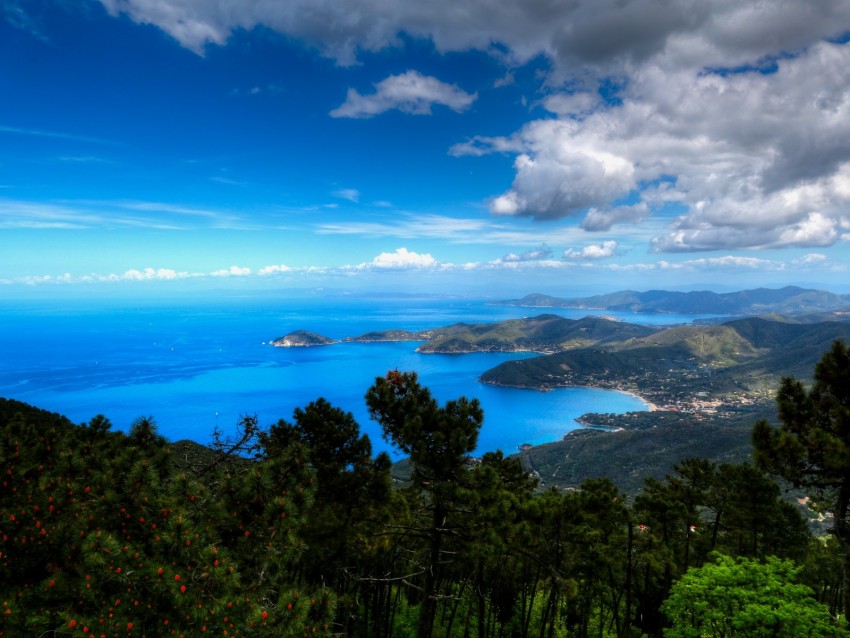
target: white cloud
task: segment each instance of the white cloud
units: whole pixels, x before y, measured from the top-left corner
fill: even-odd
[[[542,244],[540,247],[528,250],[520,254],[509,253],[499,260],[503,262],[533,262],[551,259],[553,252],[546,244]]]
[[[512,64],[522,64],[541,54],[553,60],[563,73],[574,69],[586,74],[589,69],[603,75],[659,57],[676,61],[677,65],[732,66],[753,62],[778,51],[796,51],[822,38],[838,35],[850,24],[850,7],[842,0],[814,0],[804,3],[793,0],[741,3],[736,0],[709,0],[696,4],[688,0],[577,0],[555,3],[545,0],[466,0],[460,10],[455,0],[437,0],[424,4],[417,0],[352,0],[344,3],[321,0],[291,0],[284,2],[254,0],[100,0],[111,14],[125,13],[138,23],[155,24],[188,48],[202,55],[207,44],[223,45],[236,29],[250,30],[260,25],[309,43],[346,66],[355,63],[359,51],[374,51],[401,44],[398,33],[431,39],[439,51],[494,50],[493,43],[501,45],[496,50]]]
[[[627,194],[636,187],[636,168],[631,159],[613,151],[605,140],[586,135],[576,120],[555,120],[535,121],[524,128],[515,144],[527,151],[518,155],[514,164],[516,174],[511,190],[491,200],[490,209],[496,215],[525,215],[540,219],[554,219],[578,215],[590,207],[603,205]]]
[[[720,270],[782,270],[786,267],[784,262],[734,255],[726,255],[728,256],[688,260],[677,262],[659,261],[659,268],[663,270],[675,270],[684,269],[713,271]]]
[[[514,183],[489,201],[493,214],[548,220],[583,216],[582,228],[588,231],[610,230],[616,224],[643,222],[675,202],[679,214],[664,231],[657,232],[650,246],[660,252],[827,246],[850,239],[850,44],[832,39],[850,31],[850,4],[844,0],[769,0],[749,3],[736,0],[573,0],[556,4],[545,0],[465,0],[461,11],[454,0],[354,0],[345,3],[303,0],[276,3],[263,0],[100,0],[112,15],[125,14],[137,22],[155,25],[201,55],[207,45],[223,45],[234,31],[265,27],[307,43],[344,66],[357,63],[359,53],[404,45],[399,36],[430,39],[440,52],[483,50],[501,59],[509,70],[496,85],[504,86],[514,78],[511,70],[541,56],[551,62],[542,106],[555,116],[527,124],[514,134],[497,137],[475,136],[451,148],[452,155],[512,154],[516,156]],[[369,95],[351,89],[345,102],[331,113],[337,117],[370,117],[391,109],[427,114],[436,103],[462,111],[477,97],[413,70],[381,81]],[[64,136],[68,134],[0,127],[0,133]],[[32,227],[47,227],[79,220],[35,219]],[[348,232],[340,225],[325,232]],[[484,241],[498,237],[495,229]]]
[[[422,254],[409,251],[403,247],[397,249],[391,253],[382,253],[375,257],[371,263],[371,267],[378,269],[388,269],[397,270],[431,268],[437,266],[437,261],[428,253]]]
[[[538,246],[545,243],[573,243],[585,235],[581,229],[566,227],[553,228],[536,225],[528,229],[519,228],[514,225],[495,223],[490,219],[467,218],[458,218],[442,215],[420,215],[404,214],[387,221],[322,223],[316,230],[321,234],[358,235],[377,238],[390,237],[401,239],[431,239],[442,240],[455,244],[503,244],[523,246]]]
[[[141,271],[133,269],[126,271],[123,275],[119,276],[119,280],[130,281],[170,280],[186,277],[187,273],[179,273],[171,269],[156,269],[148,267]]]
[[[581,225],[584,230],[591,231],[608,231],[616,224],[626,223],[631,224],[635,224],[639,223],[648,217],[650,213],[649,206],[644,202],[635,205],[598,208],[592,208],[588,210],[583,219]]]
[[[494,88],[501,88],[515,84],[515,76],[513,72],[508,72],[502,77],[497,79],[493,84]]]
[[[454,154],[516,153],[513,187],[489,202],[493,214],[527,216],[543,221],[585,214],[582,226],[587,230],[606,230],[616,223],[640,221],[673,202],[685,212],[653,240],[653,249],[663,252],[830,245],[847,237],[850,226],[850,44],[822,43],[810,47],[795,57],[779,60],[775,72],[698,73],[690,69],[663,67],[659,62],[634,69],[620,95],[621,104],[598,109],[584,118],[562,117],[531,122],[513,135],[500,138],[477,137],[451,149]],[[614,203],[627,197],[640,199],[639,203],[619,208]]]
[[[557,93],[547,96],[543,101],[543,106],[551,112],[562,117],[582,118],[588,115],[601,106],[601,98],[597,93],[583,92],[576,93]]]
[[[272,265],[266,266],[258,270],[257,274],[262,275],[269,275],[292,272],[294,270],[292,268],[286,265]]]
[[[738,273],[781,272],[785,276],[792,272],[833,272],[845,278],[848,267],[846,263],[832,261],[823,254],[811,253],[795,259],[785,261],[728,254],[720,257],[678,260],[661,260],[650,263],[629,263],[605,262],[606,258],[616,255],[618,246],[612,241],[565,252],[567,260],[547,258],[544,248],[527,251],[521,255],[509,255],[492,261],[455,263],[437,261],[432,255],[413,252],[403,248],[380,254],[371,261],[355,265],[290,267],[285,265],[270,265],[255,270],[237,266],[205,272],[178,271],[166,268],[152,268],[130,269],[121,273],[74,275],[68,272],[57,275],[47,274],[0,278],[0,286],[80,285],[155,282],[167,283],[182,280],[216,279],[223,277],[245,277],[266,278],[279,273],[309,281],[316,277],[323,279],[338,277],[348,278],[395,272],[422,271],[467,274],[474,278],[476,273],[518,272],[530,277],[547,272],[580,273],[600,272],[608,276],[612,273],[716,273],[720,271]]]
[[[222,228],[240,226],[240,217],[236,214],[167,203],[130,200],[62,200],[50,202],[36,202],[0,198],[0,228],[60,229],[113,228],[147,228],[176,230],[194,228],[201,225]]]
[[[343,104],[330,112],[331,117],[366,118],[395,109],[409,114],[422,115],[430,114],[433,104],[443,105],[459,112],[465,110],[476,100],[478,94],[468,94],[458,87],[444,83],[434,77],[424,76],[418,72],[412,70],[399,75],[390,76],[375,85],[375,93],[363,96],[354,89],[349,89],[346,100]]]
[[[617,252],[618,245],[616,241],[610,240],[599,244],[589,245],[578,250],[570,248],[565,251],[563,256],[567,259],[590,260],[596,260],[609,258],[614,256]]]
[[[86,143],[111,145],[115,143],[105,139],[82,136],[70,133],[35,129],[30,129],[0,125],[0,133],[37,137],[42,137],[53,138]]]
[[[217,270],[209,273],[209,276],[216,277],[241,277],[249,275],[253,272],[249,267],[240,267],[235,265],[225,269]]]
[[[334,191],[332,194],[336,197],[350,201],[354,203],[358,203],[360,198],[360,193],[357,189],[349,188],[345,188]]]
[[[825,264],[828,258],[824,255],[819,253],[810,253],[802,257],[794,260],[791,263],[798,266],[817,266]]]

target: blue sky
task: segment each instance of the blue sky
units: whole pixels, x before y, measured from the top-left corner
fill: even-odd
[[[850,292],[850,6],[844,0],[691,3],[684,0],[577,0],[561,3],[503,0],[357,0],[346,2],[231,0],[5,0],[0,15],[0,294],[165,294],[196,290],[348,290],[503,294],[538,291],[566,294],[631,288],[728,289],[796,284]]]

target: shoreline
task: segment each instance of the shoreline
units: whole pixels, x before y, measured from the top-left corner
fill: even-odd
[[[647,405],[647,409],[642,411],[653,412],[662,410],[657,405],[647,399],[636,391],[617,388],[606,387],[599,385],[551,385],[529,386],[501,383],[484,380],[479,376],[477,380],[481,383],[499,387],[507,387],[520,389],[533,390],[541,392],[549,392],[561,388],[587,388],[612,391],[632,396]]]

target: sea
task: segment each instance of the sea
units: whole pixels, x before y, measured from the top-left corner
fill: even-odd
[[[462,396],[480,400],[485,416],[476,453],[500,450],[509,455],[524,443],[536,445],[557,440],[579,426],[574,419],[588,412],[622,413],[647,408],[642,400],[626,393],[592,388],[564,388],[548,392],[481,384],[478,375],[502,362],[536,355],[529,353],[419,354],[416,343],[345,343],[309,348],[280,348],[269,345],[276,338],[301,328],[338,340],[376,330],[398,328],[414,331],[462,322],[481,323],[552,313],[573,319],[597,313],[641,324],[691,323],[693,316],[594,312],[584,310],[528,308],[493,304],[489,299],[380,296],[367,298],[340,295],[282,298],[260,295],[242,297],[214,296],[165,300],[0,301],[0,395],[64,415],[80,424],[101,413],[118,429],[126,432],[138,417],[153,417],[161,434],[171,441],[186,439],[209,444],[215,430],[232,436],[241,417],[256,416],[263,427],[292,418],[293,410],[321,397],[353,414],[376,450],[399,454],[382,436],[380,425],[370,420],[363,396],[376,378],[389,370],[414,371],[441,403]]]

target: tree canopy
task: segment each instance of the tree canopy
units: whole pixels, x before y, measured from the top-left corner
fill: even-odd
[[[781,426],[775,429],[765,421],[759,421],[754,428],[753,441],[756,461],[760,467],[783,478],[796,486],[808,490],[815,500],[831,513],[834,521],[833,532],[844,552],[844,618],[850,620],[850,510],[850,350],[842,341],[836,341],[815,367],[813,384],[808,389],[801,381],[784,378],[776,398]]]
[[[760,422],[755,431],[758,466],[684,458],[663,480],[647,480],[639,494],[626,496],[607,478],[593,478],[572,490],[542,489],[518,459],[495,452],[473,457],[484,415],[477,400],[462,397],[440,404],[411,372],[390,371],[367,390],[366,404],[388,440],[409,456],[413,471],[410,481],[391,480],[389,456],[376,454],[352,415],[319,398],[266,428],[253,416],[242,417],[230,439],[215,433],[212,446],[167,442],[150,416],[137,420],[125,435],[101,415],[82,425],[22,403],[0,400],[0,636],[54,635],[119,637],[164,636],[348,636],[352,638],[543,638],[729,636],[844,636],[834,623],[846,588],[840,576],[845,551],[837,517],[835,538],[812,539],[799,512],[762,468],[787,471],[787,478],[814,492],[841,513],[841,466],[847,423],[847,350],[838,343],[817,368],[812,389],[788,379],[779,391],[781,429]]]
[[[750,638],[809,638],[848,637],[850,633],[833,625],[827,606],[817,601],[811,588],[796,581],[800,570],[793,562],[770,557],[763,562],[743,557],[735,558],[721,554],[701,567],[690,569],[674,586],[662,608],[673,626],[664,631],[665,638],[731,638],[736,636]]]

